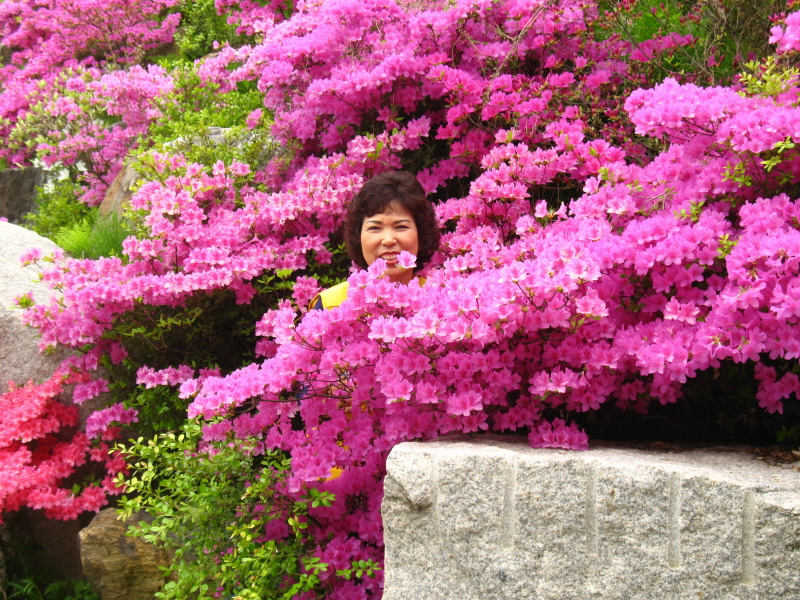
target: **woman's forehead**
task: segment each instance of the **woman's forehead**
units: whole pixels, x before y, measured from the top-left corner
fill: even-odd
[[[409,219],[413,220],[413,216],[409,210],[397,201],[393,201],[381,212],[365,217],[364,221],[377,220],[383,221],[384,220],[390,219],[394,221],[405,219]]]

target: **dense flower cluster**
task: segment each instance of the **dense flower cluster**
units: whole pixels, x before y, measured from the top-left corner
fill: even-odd
[[[115,364],[125,359],[124,339],[114,332],[115,321],[141,305],[179,307],[196,295],[232,288],[240,305],[252,302],[263,274],[328,264],[344,208],[366,178],[387,169],[408,168],[417,171],[446,233],[431,269],[407,286],[387,282],[382,261],[351,275],[349,300],[331,312],[305,310],[319,285],[305,275],[297,280],[293,292],[257,324],[259,361],[225,375],[178,365],[138,370],[138,385],[179,385],[191,416],[207,418],[206,440],[249,439],[264,449],[280,449],[291,455],[292,471],[280,491],[298,496],[312,486],[336,494],[334,504],[311,509],[307,529],[319,542],[315,555],[332,566],[381,557],[380,501],[386,454],[396,443],[446,434],[522,430],[535,447],[586,448],[586,434],[562,419],[543,420],[555,411],[586,412],[611,402],[620,409],[646,413],[650,402],[674,403],[687,379],[726,360],[755,363],[760,406],[778,413],[800,384],[790,369],[800,355],[798,287],[800,210],[792,193],[800,177],[798,92],[792,80],[767,98],[731,88],[704,88],[671,80],[626,94],[625,82],[644,83],[641,61],[692,41],[671,34],[645,45],[630,59],[632,47],[612,36],[598,42],[591,29],[600,17],[589,0],[487,2],[475,0],[407,7],[388,0],[297,2],[295,15],[283,20],[253,4],[237,2],[242,28],[263,34],[263,42],[237,49],[225,47],[199,67],[203,76],[223,89],[255,80],[275,118],[274,135],[291,153],[257,171],[238,161],[206,169],[178,154],[151,154],[154,180],[144,184],[131,201],[146,234],[126,240],[124,259],[76,260],[59,257],[43,277],[63,293],[27,311],[25,319],[42,331],[42,344],[92,348],[78,366],[91,369],[105,352]],[[329,571],[322,574],[333,600],[378,597],[381,581],[344,581]],[[91,427],[135,418],[118,406],[96,417]],[[632,134],[651,137],[663,151],[649,156]],[[790,44],[797,22],[791,14],[776,35]],[[274,538],[290,535],[288,528],[266,532]]]
[[[173,81],[160,67],[145,65],[148,54],[172,42],[181,14],[174,12],[165,14],[178,0],[123,0],[108,2],[92,0],[56,0],[45,2],[23,0],[4,3],[0,10],[0,41],[11,57],[0,70],[0,133],[6,141],[0,152],[0,159],[13,166],[26,166],[33,163],[71,177],[80,187],[79,200],[91,206],[99,204],[107,188],[119,172],[126,157],[161,113],[157,107],[161,99],[172,91]]]
[[[78,67],[65,69],[51,81],[42,82],[25,96],[30,106],[18,116],[8,134],[11,142],[2,152],[11,163],[24,161],[32,144],[36,157],[45,168],[65,168],[81,171],[80,179],[86,190],[80,200],[90,205],[100,204],[105,191],[121,168],[123,160],[140,136],[146,133],[150,125],[161,113],[157,107],[159,100],[172,91],[173,82],[162,68],[153,65],[146,69],[136,65],[125,71],[104,72],[97,67]]]
[[[18,388],[11,384],[8,392],[0,396],[0,523],[4,514],[25,506],[35,509],[44,509],[48,518],[67,520],[73,519],[85,511],[98,511],[106,502],[107,494],[117,494],[121,491],[113,480],[113,475],[125,469],[125,463],[118,457],[110,456],[106,443],[91,444],[88,434],[74,431],[78,421],[78,407],[62,404],[58,398],[65,386],[86,381],[87,375],[74,372],[65,374],[58,371],[47,381],[36,386],[32,382]],[[63,487],[65,480],[86,465],[87,461],[105,465],[107,475],[100,485],[94,484],[87,485],[78,493],[71,487]],[[113,417],[96,430],[110,440],[107,424],[118,418]]]
[[[772,44],[777,44],[777,52],[782,53],[800,50],[800,13],[795,12],[788,15],[785,20],[784,26],[778,25],[774,26],[770,31],[771,35],[769,41]]]

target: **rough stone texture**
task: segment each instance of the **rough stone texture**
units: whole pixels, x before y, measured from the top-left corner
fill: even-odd
[[[586,600],[590,599],[649,600],[759,600],[800,599],[800,473],[792,467],[769,467],[743,451],[706,449],[670,454],[596,446],[588,451],[534,450],[515,438],[482,438],[479,442],[456,438],[432,442],[399,444],[389,455],[382,511],[386,549],[386,582],[384,600]]]
[[[14,297],[32,290],[36,301],[44,301],[52,292],[46,285],[36,280],[40,270],[34,264],[22,268],[19,256],[32,247],[40,248],[45,255],[51,253],[58,248],[54,243],[32,231],[10,223],[0,222],[0,393],[7,391],[7,381],[12,380],[19,384],[23,384],[32,379],[39,382],[50,377],[55,369],[67,355],[64,351],[46,355],[38,353],[38,338],[36,330],[21,324],[22,310],[13,307]]]
[[[40,169],[31,167],[18,169],[6,169],[0,172],[0,217],[4,217],[13,222],[19,222],[24,215],[34,210],[36,198],[36,187],[44,183],[43,175]]]
[[[164,587],[166,580],[159,566],[167,566],[172,562],[166,549],[157,548],[144,542],[140,539],[126,536],[127,522],[117,521],[116,509],[104,509],[96,515],[89,526],[79,533],[81,558],[85,577],[103,600],[152,600],[154,594]],[[142,521],[143,515],[134,515],[132,522]]]
[[[133,194],[130,188],[139,178],[139,174],[130,166],[126,165],[119,173],[107,190],[103,200],[97,209],[101,217],[105,217],[112,213],[121,216],[124,207],[129,201]]]

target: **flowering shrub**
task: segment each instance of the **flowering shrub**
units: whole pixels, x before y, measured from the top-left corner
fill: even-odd
[[[111,2],[92,0],[53,0],[46,2],[23,0],[16,2],[5,2],[0,10],[0,43],[13,51],[13,59],[0,70],[3,92],[0,96],[0,130],[5,139],[41,96],[41,90],[50,87],[70,69],[89,68],[106,62],[132,65],[140,62],[146,52],[172,40],[180,15],[174,14],[159,22],[158,15],[165,8],[174,4],[176,0],[115,0]],[[2,156],[12,163],[22,163],[30,159],[30,152],[20,148],[3,149]],[[70,111],[68,107],[56,107],[60,114],[67,115]],[[58,94],[49,96],[56,103]]]
[[[35,162],[81,185],[80,201],[92,206],[100,203],[107,188],[121,169],[126,156],[144,139],[148,147],[154,140],[148,139],[149,129],[162,116],[165,104],[175,104],[173,70],[175,61],[163,60],[170,70],[149,63],[148,54],[175,41],[177,24],[183,23],[178,43],[190,56],[208,49],[207,29],[229,34],[240,44],[248,37],[235,34],[233,27],[207,19],[208,2],[194,0],[116,0],[110,3],[91,0],[57,0],[43,2],[6,2],[0,10],[0,41],[12,59],[0,70],[0,134],[7,142],[0,151],[4,164],[21,167]],[[187,9],[186,19],[178,12],[182,5]]]
[[[98,511],[106,502],[107,494],[118,494],[122,489],[113,481],[113,476],[125,469],[125,462],[115,455],[109,455],[106,441],[91,442],[91,438],[113,439],[114,431],[110,422],[129,423],[133,416],[119,406],[91,416],[85,433],[74,430],[78,420],[78,407],[63,405],[57,398],[66,385],[88,383],[85,374],[56,372],[48,381],[38,385],[29,383],[19,388],[10,383],[9,391],[0,396],[0,523],[5,513],[18,510],[24,506],[36,509],[44,509],[48,518],[66,520],[75,519],[82,511]],[[96,467],[103,465],[108,474],[101,484],[91,483],[64,487],[66,481],[89,462]]]
[[[162,67],[152,66],[146,69],[136,66],[126,71],[115,71],[104,74],[97,68],[63,70],[49,85],[39,86],[35,93],[27,94],[31,104],[7,136],[11,142],[5,151],[7,156],[34,147],[36,157],[46,167],[61,167],[73,171],[74,177],[84,185],[87,190],[80,199],[89,206],[99,204],[107,187],[120,170],[123,159],[137,138],[148,130],[149,125],[160,115],[156,102],[163,96],[172,91],[172,81]]]
[[[321,587],[320,576],[327,578],[334,567],[306,554],[315,541],[306,534],[309,507],[325,506],[331,503],[333,495],[310,488],[303,498],[283,495],[277,484],[288,472],[288,458],[279,451],[253,452],[253,441],[201,443],[202,432],[200,423],[190,420],[185,423],[179,433],[162,434],[151,440],[140,438],[119,449],[132,466],[129,477],[118,476],[118,481],[132,497],[123,499],[123,514],[127,517],[146,508],[155,518],[134,530],[134,534],[154,544],[176,549],[172,567],[174,576],[156,596],[165,599],[195,597],[237,596],[254,600],[265,596],[264,590],[270,590],[270,597],[289,600]],[[364,560],[351,569],[349,562],[338,561],[340,576],[372,577],[378,566]]]
[[[619,37],[594,35],[603,19],[591,1],[485,3],[476,0],[408,7],[384,0],[297,2],[296,13],[282,21],[240,2],[242,28],[263,34],[263,41],[236,49],[227,46],[199,66],[199,74],[223,93],[256,83],[274,117],[273,134],[285,151],[262,168],[237,160],[206,165],[166,148],[141,157],[153,174],[130,202],[139,233],[124,242],[124,257],[90,261],[57,257],[43,277],[63,293],[28,310],[25,319],[42,331],[42,344],[84,348],[78,367],[92,369],[101,362],[137,368],[137,384],[146,390],[178,385],[190,418],[206,418],[205,443],[247,443],[251,453],[281,451],[290,457],[291,471],[273,482],[275,493],[299,501],[314,490],[332,495],[332,502],[309,507],[306,534],[315,542],[302,551],[333,569],[317,573],[320,583],[304,597],[325,591],[332,600],[380,596],[381,578],[338,576],[354,561],[381,561],[382,534],[379,512],[386,455],[395,443],[453,433],[523,430],[534,447],[586,448],[587,434],[561,417],[614,405],[618,410],[645,413],[651,403],[674,403],[687,379],[726,362],[755,364],[759,405],[776,414],[798,387],[796,317],[798,233],[797,81],[779,58],[733,87],[705,88],[671,79],[649,87],[647,62]],[[349,300],[332,311],[307,311],[308,302],[326,282],[315,278],[330,262],[329,276],[345,276],[337,235],[344,208],[366,178],[396,167],[414,170],[433,200],[446,235],[423,284],[397,285],[382,278],[383,261],[350,275]],[[260,339],[249,356],[240,352],[215,374],[220,362],[155,343],[160,329],[197,323],[204,305],[225,295],[245,313],[263,302],[272,308],[253,326]],[[647,54],[672,51],[692,39],[668,34],[646,45]],[[142,364],[138,342],[183,359]],[[247,125],[257,127],[265,114],[261,108],[248,114]],[[787,17],[781,39],[793,40],[795,22]],[[103,383],[86,384],[84,396],[99,392]],[[270,540],[291,536],[268,528]],[[288,285],[270,287],[277,276]]]

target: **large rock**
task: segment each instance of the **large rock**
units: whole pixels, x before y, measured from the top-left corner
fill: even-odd
[[[130,200],[133,194],[131,186],[141,178],[138,173],[132,166],[126,165],[118,174],[106,191],[104,198],[98,208],[99,216],[106,217],[113,213],[122,216],[123,210]]]
[[[104,509],[96,515],[89,526],[79,533],[81,558],[85,577],[103,600],[152,600],[155,593],[163,588],[166,582],[163,572],[158,567],[172,564],[167,550],[153,546],[137,538],[126,536],[128,522],[118,521],[115,509]],[[142,515],[136,515],[131,519],[134,523],[142,520]]]
[[[7,391],[7,381],[12,380],[21,385],[32,379],[39,382],[49,378],[55,369],[68,354],[64,351],[45,355],[38,352],[38,336],[37,331],[21,323],[22,310],[13,306],[14,298],[22,293],[33,292],[35,301],[43,301],[53,292],[44,283],[37,281],[40,269],[34,265],[21,266],[20,257],[27,250],[34,247],[41,249],[44,254],[50,254],[58,248],[54,243],[25,228],[5,222],[0,222],[0,393]]]
[[[0,171],[0,217],[4,217],[13,222],[19,222],[23,216],[35,210],[36,196],[36,187],[41,185],[45,181],[41,169],[30,167],[17,169],[7,169]]]
[[[686,600],[753,600],[800,599],[800,475],[795,468],[766,466],[743,451],[698,450],[671,455],[601,446],[585,452],[529,449],[524,443],[506,439],[456,440],[400,444],[393,449],[388,459],[383,506],[386,552],[386,579],[384,600],[512,600],[523,599],[552,600]]]

